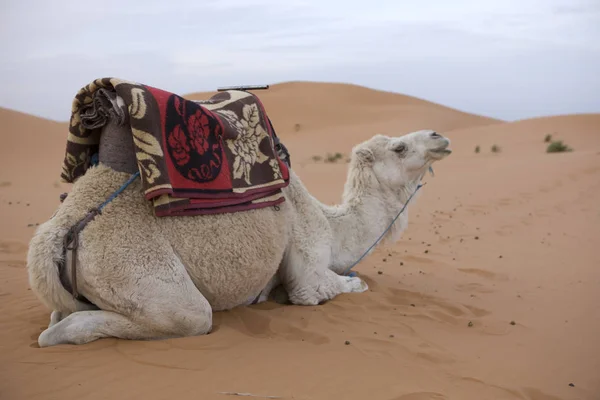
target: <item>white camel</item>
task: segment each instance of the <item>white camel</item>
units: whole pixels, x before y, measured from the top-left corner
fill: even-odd
[[[82,344],[106,337],[139,340],[150,340],[206,334],[212,329],[212,312],[248,304],[258,296],[264,301],[273,287],[281,283],[291,303],[298,305],[317,305],[340,294],[367,291],[367,284],[359,278],[342,274],[386,229],[433,163],[450,154],[448,139],[430,130],[424,130],[397,137],[377,135],[353,148],[341,205],[326,206],[311,195],[294,172],[290,171],[290,184],[284,190],[286,201],[279,206],[227,214],[177,217],[155,217],[150,203],[143,198],[141,182],[137,180],[105,208],[103,213],[81,231],[77,259],[77,281],[79,290],[93,305],[78,301],[61,284],[57,264],[63,257],[63,236],[73,224],[118,189],[130,175],[101,164],[91,168],[73,185],[72,190],[51,219],[39,226],[30,243],[27,264],[31,289],[52,311],[49,327],[38,338],[40,347],[62,344]],[[387,240],[397,241],[408,223],[408,212],[404,211],[386,235]],[[67,259],[65,279],[69,279],[71,262]]]

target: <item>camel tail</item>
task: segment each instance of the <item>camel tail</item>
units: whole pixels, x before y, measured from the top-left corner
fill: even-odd
[[[63,238],[66,231],[63,227],[57,226],[52,219],[39,226],[30,242],[27,257],[27,268],[29,279],[29,283],[32,290],[43,303],[52,310],[70,313],[77,311],[93,309],[91,305],[76,300],[68,290],[62,285],[59,274],[59,263],[67,261],[63,259]]]

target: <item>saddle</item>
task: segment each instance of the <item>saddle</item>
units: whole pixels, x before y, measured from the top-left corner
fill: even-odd
[[[95,80],[78,91],[73,102],[66,152],[61,177],[64,182],[75,182],[98,158],[103,131],[107,127],[117,128],[122,135],[131,135],[128,141],[133,142],[133,154],[128,156],[126,163],[137,167],[142,183],[145,198],[153,203],[155,214],[160,217],[226,213],[278,205],[285,200],[281,189],[289,184],[289,155],[278,139],[262,103],[257,96],[244,90],[227,90],[219,92],[207,100],[192,101],[170,92],[142,84],[111,78],[103,78]],[[112,152],[126,151],[127,149],[112,148]]]

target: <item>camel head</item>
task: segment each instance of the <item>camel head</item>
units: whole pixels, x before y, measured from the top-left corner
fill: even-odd
[[[356,167],[371,169],[379,184],[383,185],[392,190],[402,188],[411,183],[418,182],[432,164],[445,158],[451,153],[449,139],[432,130],[421,130],[397,137],[392,137],[381,135],[376,135],[370,139],[358,145],[353,150],[352,159]]]

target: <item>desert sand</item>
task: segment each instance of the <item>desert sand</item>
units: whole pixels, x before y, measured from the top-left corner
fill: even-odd
[[[377,133],[400,135],[417,129],[434,129],[451,138],[454,154],[438,164],[411,210],[410,226],[398,244],[382,246],[354,269],[371,285],[367,293],[342,295],[319,307],[282,306],[271,302],[214,314],[215,331],[207,336],[149,342],[104,339],[84,346],[61,346],[39,349],[36,340],[49,321],[50,313],[28,289],[25,256],[29,240],[37,225],[51,216],[69,185],[58,182],[66,143],[67,125],[8,110],[0,110],[0,283],[0,399],[236,399],[229,392],[253,394],[253,398],[378,400],[475,399],[600,399],[600,241],[600,114],[555,116],[510,122],[481,117],[410,97],[348,85],[298,82],[275,85],[260,94],[278,133],[291,153],[293,166],[310,191],[323,202],[334,203],[340,200],[347,166],[343,159],[333,163],[314,160],[340,151],[346,157],[353,145]],[[544,138],[548,134],[568,144],[574,151],[548,155]],[[207,98],[207,93],[185,96],[189,98]],[[490,152],[493,145],[500,146],[501,152]],[[71,106],[64,104],[66,120]]]

